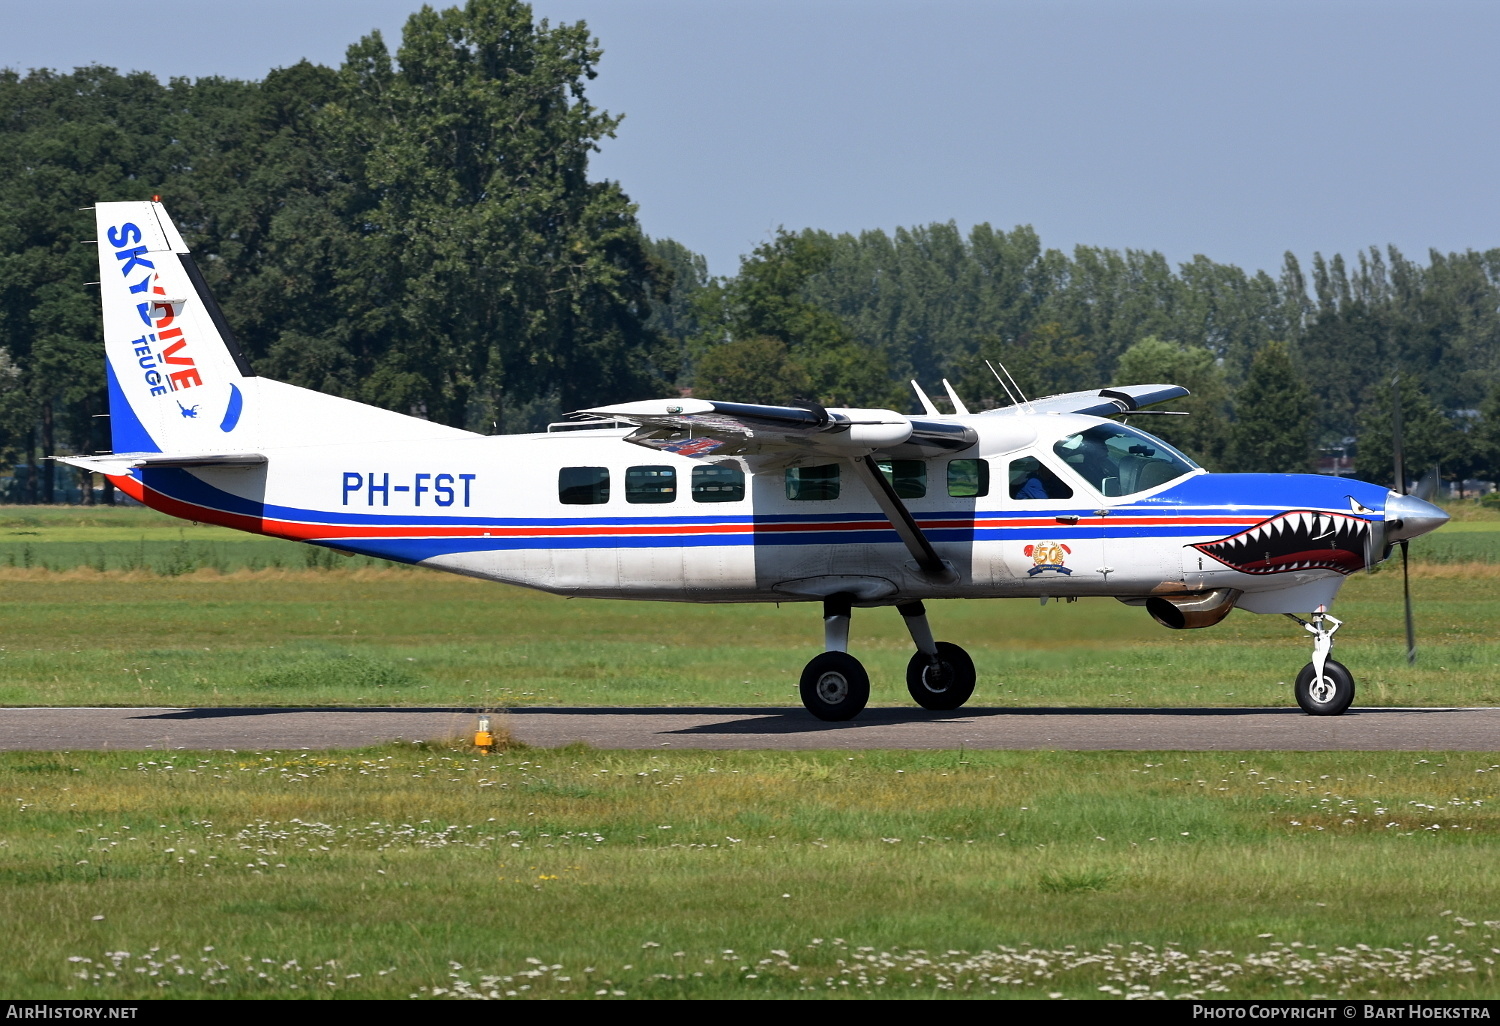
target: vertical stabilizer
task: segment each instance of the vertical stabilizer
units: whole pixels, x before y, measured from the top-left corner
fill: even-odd
[[[115,202],[97,204],[100,283],[109,385],[112,447],[115,452],[209,452],[244,447],[236,433],[246,418],[247,381],[254,377],[180,236],[159,202]]]

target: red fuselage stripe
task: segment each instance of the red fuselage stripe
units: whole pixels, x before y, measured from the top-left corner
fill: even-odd
[[[514,526],[432,526],[326,525],[255,517],[188,503],[146,487],[131,475],[110,475],[110,480],[126,494],[148,506],[180,518],[225,526],[248,532],[304,541],[362,538],[443,537],[504,538],[571,537],[692,536],[697,535],[867,532],[891,527],[884,519],[831,522],[779,523]],[[1227,528],[1258,525],[1265,518],[1203,515],[1133,516],[1084,518],[1079,523],[1094,527],[1107,522],[1118,527],[1191,525],[1209,528]],[[985,518],[971,520],[918,518],[919,525],[926,530],[1023,528],[1061,530],[1074,525],[1061,523],[1055,517]]]

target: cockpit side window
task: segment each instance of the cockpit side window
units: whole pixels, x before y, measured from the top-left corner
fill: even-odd
[[[1100,425],[1062,439],[1054,445],[1054,453],[1105,496],[1126,496],[1161,485],[1198,469],[1195,463],[1160,439],[1124,425],[1110,423]]]
[[[1073,490],[1051,470],[1034,457],[1024,457],[1010,461],[1009,469],[1009,494],[1012,499],[1019,500],[1067,499],[1073,497]]]

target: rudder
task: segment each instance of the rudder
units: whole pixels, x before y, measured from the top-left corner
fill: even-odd
[[[240,447],[236,434],[245,419],[244,388],[253,375],[179,233],[158,201],[100,203],[95,207],[98,232],[101,298],[110,395],[111,443],[115,453],[210,451]]]

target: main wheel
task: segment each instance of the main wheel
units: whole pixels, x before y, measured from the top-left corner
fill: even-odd
[[[912,697],[921,706],[930,710],[944,711],[960,708],[972,695],[976,682],[976,672],[971,658],[962,647],[949,643],[937,642],[938,660],[935,664],[927,655],[917,651],[907,666],[907,686]]]
[[[844,652],[826,652],[812,659],[805,667],[800,680],[800,693],[804,705],[815,717],[827,721],[841,721],[851,719],[864,709],[869,699],[870,688],[868,676],[860,661]]]
[[[1350,706],[1355,695],[1355,684],[1353,676],[1347,668],[1336,661],[1330,659],[1325,661],[1323,678],[1316,679],[1314,666],[1309,662],[1301,671],[1295,681],[1295,694],[1298,705],[1309,715],[1331,716],[1343,714]]]

